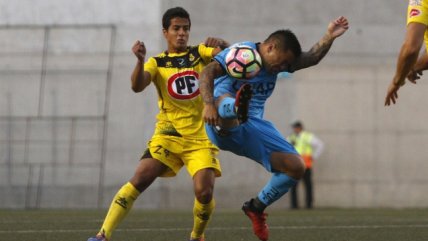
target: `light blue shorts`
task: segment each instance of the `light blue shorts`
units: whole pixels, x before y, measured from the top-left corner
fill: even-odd
[[[299,155],[298,154],[294,147],[289,143],[285,139],[272,123],[266,120],[255,117],[249,117],[247,122],[231,129],[218,131],[216,127],[206,124],[206,131],[211,141],[222,150],[226,150],[234,153],[238,155],[247,157],[255,161],[264,166],[267,171],[273,172],[270,161],[271,152],[280,152]]]

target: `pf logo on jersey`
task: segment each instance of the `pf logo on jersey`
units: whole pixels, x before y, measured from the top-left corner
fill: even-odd
[[[182,100],[191,99],[199,95],[199,87],[198,80],[199,76],[197,72],[193,71],[185,71],[173,75],[169,78],[168,83],[168,93],[174,98]]]

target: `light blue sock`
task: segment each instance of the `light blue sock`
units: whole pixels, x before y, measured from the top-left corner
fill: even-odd
[[[231,119],[236,118],[235,107],[235,99],[230,97],[225,97],[220,103],[220,104],[218,108],[218,112],[220,117],[226,119]]]
[[[274,173],[272,177],[266,185],[260,192],[258,195],[258,199],[262,202],[267,206],[271,205],[274,202],[280,198],[286,193],[287,193],[289,189],[297,184],[297,180],[294,179],[283,173]]]

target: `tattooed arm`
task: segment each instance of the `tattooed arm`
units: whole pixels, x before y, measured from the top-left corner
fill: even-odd
[[[291,72],[318,64],[323,58],[327,53],[332,45],[334,40],[341,35],[346,32],[349,27],[348,24],[348,20],[342,16],[331,22],[328,26],[327,32],[318,43],[317,43],[307,52],[303,52],[296,61],[290,68]]]
[[[203,118],[205,122],[211,125],[218,125],[218,118],[219,120],[217,109],[215,102],[213,93],[214,91],[214,79],[224,74],[224,70],[217,61],[213,61],[205,67],[202,71],[200,76],[199,85],[201,96],[204,102]]]

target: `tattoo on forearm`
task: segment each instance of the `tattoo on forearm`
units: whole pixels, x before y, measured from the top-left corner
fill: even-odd
[[[202,82],[201,80],[200,85],[200,90],[202,98],[205,104],[210,104],[214,102],[214,99],[212,93],[212,89],[213,89],[209,83],[206,83],[206,81]]]
[[[334,39],[327,35],[326,35],[318,42],[307,52],[302,54],[299,58],[294,69],[295,70],[306,68],[315,65],[319,63],[321,59],[323,59],[326,54],[327,54],[329,50],[332,45]]]
[[[320,40],[320,41],[311,48],[310,52],[313,53],[314,58],[319,62],[327,53],[332,45],[333,41],[334,40],[330,37],[326,35]]]
[[[208,64],[202,72],[200,78],[200,90],[201,96],[204,102],[204,103],[209,104],[214,103],[213,91],[214,87],[213,81],[214,77],[212,73],[215,71],[215,67],[211,64]]]

